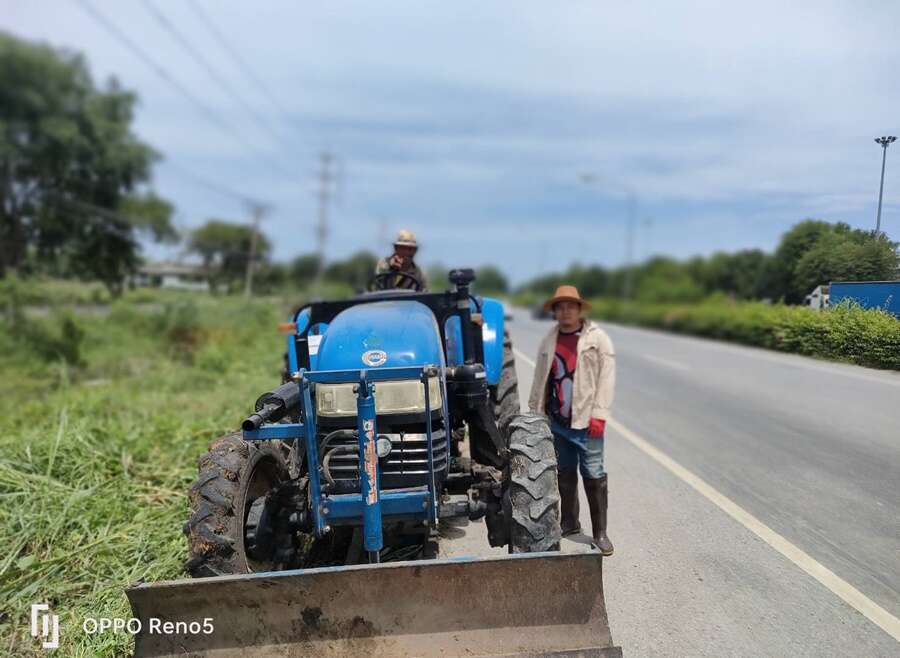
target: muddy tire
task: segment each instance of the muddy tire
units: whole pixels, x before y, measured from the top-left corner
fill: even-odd
[[[509,427],[512,420],[521,413],[514,354],[510,337],[508,331],[505,331],[503,345],[503,365],[499,382],[496,386],[490,387],[491,400],[493,404],[495,418],[501,433],[504,437],[508,437]]]
[[[543,415],[530,413],[516,417],[510,424],[510,457],[503,503],[504,516],[509,526],[509,553],[522,553],[559,550],[561,535],[558,510],[559,499],[554,442],[546,419]]]
[[[275,562],[253,560],[248,553],[245,540],[249,514],[255,502],[288,478],[288,470],[280,442],[262,442],[254,445],[244,441],[238,432],[218,438],[198,461],[198,477],[189,492],[190,518],[182,529],[188,540],[189,557],[184,568],[193,578],[271,570]]]

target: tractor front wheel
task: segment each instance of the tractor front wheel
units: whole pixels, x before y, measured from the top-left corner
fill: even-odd
[[[509,530],[509,553],[552,551],[559,550],[561,535],[558,509],[559,495],[556,469],[557,465],[553,438],[545,416],[529,412],[511,420],[509,447],[510,457],[506,475],[506,485],[503,500],[503,511]]]
[[[200,577],[274,570],[275,566],[270,516],[265,509],[266,497],[290,476],[280,442],[264,442],[253,444],[244,441],[238,432],[218,438],[198,461],[199,475],[189,493],[191,516],[183,529],[188,538],[189,556],[184,568],[194,577]]]

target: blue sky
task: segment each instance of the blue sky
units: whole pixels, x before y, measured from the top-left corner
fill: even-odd
[[[273,207],[263,227],[275,244],[276,259],[314,250],[316,154],[326,148],[341,156],[343,180],[328,239],[328,257],[338,258],[363,248],[386,252],[391,235],[404,226],[420,234],[422,264],[469,265],[496,264],[517,281],[579,261],[615,265],[624,261],[624,220],[629,190],[638,197],[637,257],[661,252],[679,257],[750,247],[772,248],[791,223],[810,216],[873,228],[881,155],[872,137],[900,131],[900,43],[889,35],[900,23],[900,3],[892,1],[818,2],[566,2],[341,2],[337,3],[90,0],[91,4],[235,129],[222,130],[109,34],[74,0],[4,0],[0,29],[85,53],[98,80],[113,74],[141,97],[135,129],[165,156],[155,171],[154,188],[177,204],[179,224],[189,228],[212,216],[246,221],[247,211],[236,199],[205,189],[184,173],[185,167],[231,190],[267,201]],[[175,25],[262,120],[262,124],[211,79],[148,10],[148,3]],[[900,144],[889,152],[882,228],[900,239]],[[190,4],[196,2],[265,86],[265,94],[235,65]],[[585,171],[594,176],[591,186],[579,181]]]

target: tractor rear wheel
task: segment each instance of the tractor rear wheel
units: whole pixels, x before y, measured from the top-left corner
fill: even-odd
[[[514,353],[512,347],[512,343],[508,331],[504,331],[503,352],[503,364],[500,379],[497,385],[490,387],[491,400],[493,404],[495,419],[502,435],[506,437],[512,420],[521,413]]]
[[[200,577],[274,570],[274,546],[272,542],[270,520],[265,510],[265,497],[289,477],[285,458],[280,442],[264,442],[253,444],[244,441],[239,433],[231,433],[216,440],[198,461],[199,476],[189,491],[191,517],[182,529],[188,538],[189,558],[184,567],[191,576]]]
[[[541,414],[530,413],[517,416],[510,424],[510,458],[506,476],[506,488],[503,500],[503,512],[509,528],[509,553],[552,551],[559,550],[561,535],[558,509],[559,495],[556,469],[557,465],[553,439],[546,418]]]

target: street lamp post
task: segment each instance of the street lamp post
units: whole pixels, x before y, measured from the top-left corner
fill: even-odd
[[[636,220],[638,203],[635,191],[629,185],[621,185],[627,195],[627,201],[625,233],[625,269],[622,293],[622,298],[629,299],[633,291],[633,272],[634,248],[636,236]],[[599,179],[596,175],[589,173],[582,173],[578,176],[582,183],[589,185],[597,184]]]
[[[895,136],[883,136],[874,140],[877,143],[883,148],[883,155],[878,202],[877,208],[875,236],[877,236],[880,231],[880,227],[882,204],[884,180],[887,147],[898,138]]]

